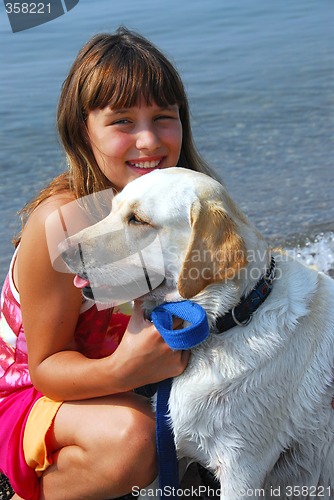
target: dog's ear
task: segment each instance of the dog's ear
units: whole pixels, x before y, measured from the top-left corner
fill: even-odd
[[[191,206],[191,218],[192,234],[178,280],[178,291],[182,297],[188,299],[195,296],[209,284],[228,279],[232,279],[247,262],[245,243],[237,231],[237,225],[226,212],[220,202],[198,200]]]

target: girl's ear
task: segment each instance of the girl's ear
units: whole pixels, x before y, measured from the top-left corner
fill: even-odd
[[[228,279],[233,279],[247,262],[245,242],[237,231],[237,225],[225,211],[220,201],[202,201],[198,200],[191,206],[191,219],[192,233],[178,280],[178,292],[183,298],[188,299],[196,295],[210,284]]]

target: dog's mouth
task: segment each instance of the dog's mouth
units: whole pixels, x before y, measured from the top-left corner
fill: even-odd
[[[85,298],[93,300],[95,299],[92,289],[90,286],[87,286],[83,288],[82,291]]]
[[[83,297],[102,303],[108,303],[113,300],[110,295],[110,291],[107,285],[103,284],[98,285],[92,285],[86,274],[76,274],[73,282],[76,287],[82,290]],[[143,293],[143,296],[131,297],[131,299],[135,298],[159,300],[162,301],[166,293],[166,286],[168,282],[165,278],[155,289],[151,290],[147,293]]]
[[[105,285],[98,286],[94,286],[94,292],[89,280],[78,275],[76,275],[74,281],[75,286],[81,289],[83,295],[86,299],[90,299],[101,304],[108,304],[113,301],[108,292],[108,287]]]
[[[86,276],[82,276],[78,274],[74,276],[74,284],[77,288],[81,289],[84,296],[86,298],[94,300],[94,295],[89,281]]]
[[[81,289],[82,293],[85,298],[93,300],[100,303],[108,303],[113,302],[118,294],[112,297],[111,292],[109,288],[106,284],[93,284],[92,285],[86,274],[76,274],[73,281],[74,285],[79,289]],[[140,293],[135,297],[131,297],[125,301],[132,300],[138,298],[156,298],[156,296],[164,295],[164,291],[166,284],[166,279],[163,279],[162,283],[154,289],[140,295]],[[122,287],[120,287],[120,291],[122,292]],[[134,283],[131,285],[134,287]]]

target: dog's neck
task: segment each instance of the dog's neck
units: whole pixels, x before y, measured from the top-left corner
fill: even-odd
[[[248,257],[248,265],[240,270],[240,273],[233,278],[211,284],[206,287],[198,294],[190,299],[204,308],[207,314],[208,319],[211,329],[216,323],[217,319],[230,311],[241,302],[242,297],[247,296],[265,274],[270,269],[271,251],[266,243],[255,253]],[[160,294],[158,288],[144,303],[144,308],[148,316],[151,311],[154,307],[164,302],[178,301],[185,300],[178,293],[176,288],[165,293]]]
[[[239,274],[232,279],[210,285],[203,290],[202,292],[192,299],[200,305],[206,310],[210,325],[211,327],[216,323],[217,318],[226,314],[239,304],[243,297],[246,297],[253,289],[270,268],[271,262],[271,252],[268,246],[256,255],[247,257],[249,261],[247,266],[241,269]]]

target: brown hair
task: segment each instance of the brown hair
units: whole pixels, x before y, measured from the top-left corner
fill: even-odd
[[[67,157],[68,171],[55,178],[36,198],[25,206],[21,212],[23,224],[34,209],[46,198],[62,191],[70,190],[78,198],[112,186],[98,166],[91,148],[86,126],[86,119],[89,112],[97,108],[102,109],[108,105],[115,109],[133,107],[142,97],[148,105],[153,101],[159,106],[178,104],[183,133],[182,146],[178,165],[216,177],[198,153],[195,147],[191,130],[188,101],[180,76],[168,59],[150,42],[140,35],[122,27],[113,34],[99,34],[94,36],[79,52],[63,85],[58,107],[57,121],[59,134]],[[19,234],[14,243],[18,243],[20,238]]]

